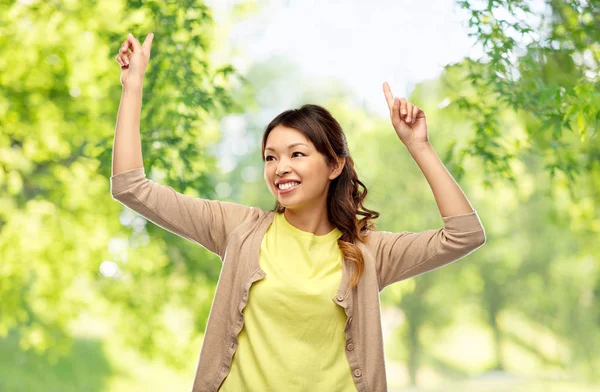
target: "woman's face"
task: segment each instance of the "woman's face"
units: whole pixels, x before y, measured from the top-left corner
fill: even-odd
[[[331,169],[326,164],[325,156],[318,152],[311,141],[302,133],[292,128],[278,125],[270,132],[266,142],[264,178],[270,191],[277,199],[281,205],[287,208],[304,207],[326,203],[329,184],[335,177]],[[288,190],[279,189],[275,182],[284,180],[293,180],[301,183]]]

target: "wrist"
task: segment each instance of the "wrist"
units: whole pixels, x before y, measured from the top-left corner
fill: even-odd
[[[130,82],[126,84],[123,84],[122,89],[123,92],[138,92],[142,90],[143,88],[143,82],[141,81],[139,82]]]
[[[429,150],[433,150],[433,148],[429,141],[425,142],[423,142],[413,143],[406,146],[407,149],[411,155],[417,154],[424,151]]]

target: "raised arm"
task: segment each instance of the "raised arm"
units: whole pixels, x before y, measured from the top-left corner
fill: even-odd
[[[132,169],[143,168],[142,150],[140,136],[140,118],[142,103],[142,90],[145,71],[149,60],[153,34],[149,33],[142,46],[134,36],[130,34],[122,45],[116,59],[121,67],[122,95],[118,113],[113,147],[112,168],[112,176]]]
[[[472,213],[474,210],[460,187],[445,167],[437,155],[429,141],[426,117],[424,111],[404,98],[393,97],[390,87],[386,81],[383,86],[385,97],[389,107],[392,124],[400,140],[404,144],[424,175],[430,186],[442,217],[446,217]]]
[[[429,142],[425,112],[403,98],[393,97],[387,81],[383,86],[384,94],[390,110],[390,115],[395,131],[423,173],[431,188],[444,224],[443,228],[425,231],[420,233],[408,232],[395,233],[389,232],[373,232],[370,241],[371,251],[375,254],[377,273],[381,289],[392,283],[427,272],[462,258],[482,246],[486,240],[485,231],[477,213],[472,207],[462,190],[439,158]]]
[[[140,117],[142,101],[142,89],[144,74],[149,58],[153,34],[150,33],[142,46],[130,33],[121,47],[116,59],[121,66],[121,81],[123,89],[116,127],[113,151],[113,166],[110,180],[112,197],[137,213],[159,226],[179,236],[194,242],[223,258],[228,236],[238,225],[257,216],[258,209],[230,202],[224,202],[193,197],[180,193],[168,186],[159,184],[147,178],[143,165],[140,135]]]

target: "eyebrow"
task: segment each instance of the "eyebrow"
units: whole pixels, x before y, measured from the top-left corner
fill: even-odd
[[[303,143],[293,143],[288,146],[288,150],[289,149],[298,145],[305,145],[306,147],[310,147],[307,144]],[[270,147],[266,147],[264,151],[269,150],[275,151],[275,149]]]

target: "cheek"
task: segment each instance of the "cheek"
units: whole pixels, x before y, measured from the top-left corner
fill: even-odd
[[[272,168],[266,166],[263,172],[263,177],[266,184],[269,189],[275,188],[274,184],[272,183],[276,180],[275,170],[274,168],[270,169]]]
[[[271,165],[267,163],[265,163],[263,171],[263,175],[265,179],[267,179],[272,176],[274,175],[274,168],[271,168]]]

